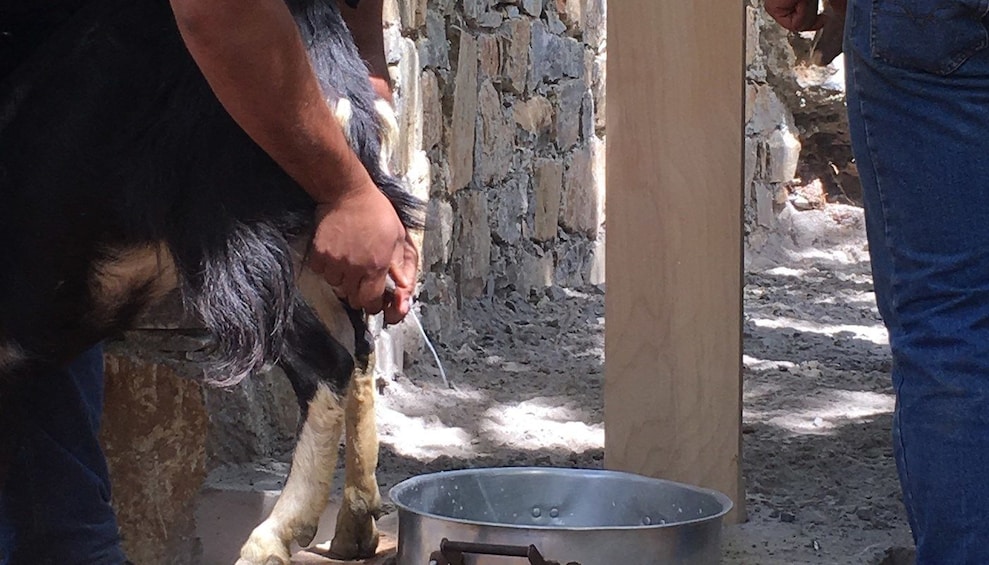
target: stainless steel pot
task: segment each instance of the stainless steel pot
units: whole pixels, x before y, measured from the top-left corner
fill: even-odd
[[[516,557],[515,563],[551,563],[589,565],[694,565],[719,563],[722,517],[732,508],[732,502],[723,493],[682,484],[614,471],[544,468],[492,468],[452,471],[414,477],[395,486],[389,493],[399,512],[399,542],[397,565],[511,565],[507,557]]]

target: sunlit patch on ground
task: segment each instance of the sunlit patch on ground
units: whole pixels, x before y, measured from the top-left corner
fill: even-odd
[[[514,406],[491,408],[485,413],[481,427],[482,433],[498,441],[515,442],[534,449],[559,447],[581,451],[604,447],[604,428],[602,422],[586,423],[587,414],[569,407],[560,399],[537,398]]]
[[[830,390],[805,400],[801,408],[793,409],[761,410],[752,409],[746,412],[748,421],[766,423],[792,433],[807,434],[818,434],[831,433],[841,426],[858,421],[870,421],[879,415],[892,413],[895,402],[894,395],[870,392],[839,390]]]
[[[830,336],[834,336],[842,334],[848,334],[853,337],[869,340],[874,343],[884,345],[888,343],[888,336],[884,327],[875,325],[847,324],[829,324],[816,322],[812,320],[803,320],[786,317],[778,317],[776,318],[751,318],[751,323],[757,327],[772,328],[770,329],[786,328],[802,332],[810,332]],[[831,304],[826,304],[822,306],[838,306]]]

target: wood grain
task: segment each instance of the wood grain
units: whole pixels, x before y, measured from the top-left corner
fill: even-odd
[[[666,1],[626,0],[610,3],[608,18],[609,58],[608,62],[606,371],[605,402],[606,466],[717,489],[731,497],[737,507],[728,521],[744,517],[744,494],[740,472],[741,375],[742,187],[744,27],[744,4],[716,0]]]

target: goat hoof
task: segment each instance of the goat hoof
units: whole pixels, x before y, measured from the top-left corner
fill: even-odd
[[[334,536],[330,545],[330,555],[345,560],[354,560],[370,558],[376,555],[379,541],[379,535],[376,525],[376,518],[381,512],[381,498],[376,489],[369,493],[351,488],[345,488],[342,504],[338,513]]]
[[[369,517],[368,521],[359,527],[342,529],[338,527],[337,531],[330,545],[330,556],[344,560],[357,560],[370,558],[376,555],[379,542],[379,534],[374,520]]]
[[[379,538],[376,528],[373,534],[370,538],[365,540],[349,541],[345,541],[340,538],[336,537],[332,540],[329,553],[332,557],[346,561],[367,559],[373,557],[377,554],[377,549]]]
[[[236,565],[290,565],[290,556],[288,544],[262,526],[258,526],[242,547]]]
[[[246,559],[242,557],[237,560],[235,565],[290,565],[290,557],[278,556],[273,555],[268,557],[263,561],[256,561],[252,559]]]

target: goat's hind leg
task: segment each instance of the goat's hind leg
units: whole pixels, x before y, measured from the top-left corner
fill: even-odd
[[[378,447],[374,416],[373,357],[363,318],[359,313],[346,311],[330,289],[321,283],[315,284],[314,275],[305,270],[298,283],[315,312],[304,304],[297,304],[293,328],[285,335],[288,342],[281,363],[300,401],[305,418],[296,446],[290,473],[284,489],[269,517],[254,530],[242,549],[238,565],[289,564],[291,541],[307,546],[314,538],[319,519],[328,502],[335,470],[340,437],[346,420],[347,432],[347,463],[344,495],[330,552],[336,556],[350,560],[375,555],[378,541],[375,519],[380,509],[380,497],[375,475]],[[347,388],[346,417],[339,392]]]
[[[375,397],[374,358],[370,343],[365,336],[363,320],[357,320],[354,327],[357,332],[356,362],[348,392],[346,410],[346,441],[345,482],[342,501],[337,516],[335,532],[330,548],[330,555],[347,560],[367,558],[375,555],[379,540],[376,521],[381,511],[381,498],[375,473],[378,461],[379,448],[374,406]]]
[[[331,490],[340,436],[343,426],[343,409],[337,395],[320,383],[317,387],[296,447],[289,476],[284,488],[269,517],[256,528],[242,548],[238,565],[288,565],[290,561],[290,545],[293,540],[301,546],[307,546],[315,536],[319,518],[326,506]]]
[[[380,496],[375,474],[378,458],[378,441],[374,409],[374,359],[371,340],[363,314],[345,307],[320,277],[305,268],[300,274],[298,285],[309,305],[314,308],[327,331],[352,354],[354,361],[353,370],[350,375],[346,408],[346,464],[343,496],[337,518],[335,533],[329,552],[335,557],[346,559],[357,559],[375,555],[379,536],[374,522],[380,511]]]
[[[288,565],[290,561],[290,547],[292,540],[306,547],[315,536],[319,519],[327,504],[331,490],[340,440],[344,424],[344,409],[341,396],[353,367],[353,362],[349,352],[329,335],[306,305],[298,303],[293,326],[286,334],[288,344],[281,364],[289,377],[301,404],[304,420],[294,451],[291,469],[284,488],[269,517],[254,529],[250,537],[242,547],[238,565]]]

